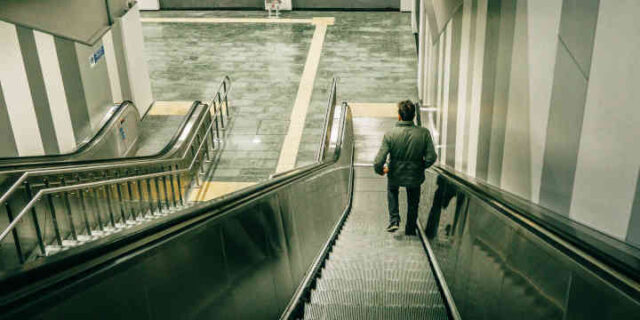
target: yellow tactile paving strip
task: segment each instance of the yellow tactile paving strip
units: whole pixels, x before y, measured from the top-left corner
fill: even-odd
[[[156,101],[150,109],[147,115],[185,115],[191,107],[193,105],[193,101]],[[226,115],[226,110],[224,101],[221,103],[222,114]],[[211,111],[213,115],[213,110],[211,110]]]
[[[293,169],[295,165],[306,117],[311,99],[314,84],[327,29],[327,24],[333,24],[334,18],[314,18],[316,22],[316,27],[309,50],[293,108],[291,112],[288,131],[285,137],[276,169],[277,173]]]
[[[199,189],[193,191],[190,196],[190,201],[206,201],[211,200],[224,195],[229,194],[242,189],[252,186],[256,184],[255,182],[225,182],[221,181],[217,182],[213,181],[204,181]]]
[[[150,109],[147,115],[185,115],[193,104],[193,101],[156,101]]]
[[[388,118],[397,118],[398,114],[397,103],[349,103],[352,113],[352,117],[365,117]]]

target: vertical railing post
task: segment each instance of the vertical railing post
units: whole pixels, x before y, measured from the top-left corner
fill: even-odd
[[[128,204],[130,211],[131,217],[133,217],[133,220],[137,220],[137,215],[135,212],[134,206],[133,203],[133,193],[131,183],[131,181],[127,181],[126,184],[127,184],[127,188],[129,205]],[[125,177],[129,177],[128,171],[125,171]]]
[[[151,216],[152,215],[154,214],[153,209],[154,205],[153,204],[152,190],[151,183],[151,179],[149,178],[147,179],[146,180],[147,189],[149,208]],[[158,211],[159,213],[159,210]]]
[[[178,193],[181,206],[182,205],[184,205],[184,202],[182,193],[182,189],[181,174],[182,173],[178,172],[177,177],[178,189]],[[175,165],[176,171],[178,171],[178,166],[177,164]]]
[[[157,201],[158,212],[161,213],[162,211],[162,202],[160,194],[159,178],[155,176],[154,181],[156,189],[156,193]]]
[[[111,185],[106,185],[104,186],[105,194],[105,200],[107,203],[109,213],[109,217],[113,228],[116,228],[116,224],[114,215],[113,211],[112,200],[111,189]],[[107,178],[107,173],[105,171],[103,178],[106,182]]]
[[[42,255],[46,255],[46,251],[42,234],[36,210],[34,205],[31,210],[32,218],[34,223],[34,227],[36,234],[39,248],[42,254]],[[29,200],[33,199],[33,193],[29,182],[25,181],[24,183],[26,192]]]
[[[228,101],[228,96],[226,79],[224,80],[223,81],[223,87],[224,99],[224,103],[226,114],[226,115],[229,119]]]
[[[123,197],[121,185],[119,182],[116,182],[117,195],[117,199],[119,204],[121,217],[121,223],[125,225],[126,225],[127,220],[125,215],[125,211]],[[115,175],[115,179],[118,179],[119,175],[116,171]]]
[[[47,194],[47,199],[49,207],[50,213],[51,211],[52,223],[54,228],[54,232],[56,240],[59,246],[62,246],[62,240],[56,213],[55,206],[52,194]],[[49,188],[49,183],[47,179],[44,179],[44,184],[46,188]],[[44,252],[45,256],[46,254],[46,249]]]
[[[92,236],[92,232],[90,224],[88,217],[87,210],[85,195],[84,196],[85,190],[81,189],[78,189],[79,197],[81,204],[83,220],[84,220],[86,231],[88,236]],[[78,180],[79,182],[79,178],[78,176]]]
[[[67,214],[68,219],[70,226],[72,237],[73,240],[77,241],[78,239],[72,214],[72,210],[69,198],[69,194],[66,190],[64,193],[63,191],[63,196]],[[66,185],[64,177],[61,180],[62,187]]]
[[[168,193],[168,189],[166,176],[164,173],[162,176],[164,194],[165,196],[165,204],[168,211],[170,209],[170,205]]]
[[[173,207],[176,208],[177,206],[176,193],[175,189],[174,173],[172,172],[173,170],[173,166],[169,166],[169,171],[171,172],[169,176],[170,183],[171,187],[171,195],[172,193],[171,199],[173,203]]]
[[[218,92],[214,98],[216,101],[217,106],[218,104],[218,113],[220,116],[220,120],[222,129],[224,130],[226,128],[225,123],[224,110],[222,104],[222,99],[219,92]]]
[[[24,264],[24,256],[20,242],[19,236],[17,231],[17,227],[12,228],[12,235],[14,240],[14,244],[16,248],[16,251],[20,264]],[[5,202],[5,206],[8,217],[9,223],[13,222],[14,218],[9,202]]]
[[[214,115],[215,119],[215,138],[218,143],[220,143],[220,133],[219,122],[219,118],[217,114]]]
[[[143,195],[142,188],[142,179],[138,179],[136,183],[137,184],[138,196],[138,209],[140,213],[141,217],[147,216],[145,215],[146,211],[143,207],[143,198],[142,193]],[[140,170],[136,168],[136,176],[140,176]]]
[[[97,188],[92,188],[88,191],[92,194],[94,211],[95,211],[95,215],[97,218],[98,227],[100,231],[104,232],[104,225],[102,219],[102,211],[101,206],[99,203]]]

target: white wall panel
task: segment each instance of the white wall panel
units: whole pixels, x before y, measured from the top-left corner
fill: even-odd
[[[640,148],[637,143],[640,136],[640,91],[638,87],[640,80],[640,61],[637,56],[640,51],[640,41],[638,41],[640,3],[636,0],[601,0],[595,37],[587,95],[570,214],[572,218],[619,238],[625,237],[635,190],[636,181],[640,164]]]
[[[511,62],[508,104],[502,163],[501,187],[508,191],[528,199],[531,195],[530,174],[530,167],[531,158],[528,146],[530,142],[529,103],[529,65],[527,1],[518,1],[516,11],[512,57]]]
[[[153,101],[151,87],[148,70],[144,53],[144,42],[139,12],[136,6],[129,11],[126,15],[121,18],[122,28],[122,36],[128,77],[133,101],[141,115],[146,113]]]
[[[480,115],[480,108],[482,93],[482,87],[484,54],[485,40],[486,24],[488,0],[477,0],[478,7],[477,12],[477,16],[475,24],[475,43],[472,81],[471,96],[471,103],[468,116],[469,122],[468,143],[467,147],[468,151],[467,156],[467,174],[475,176],[476,170],[478,147],[478,142]]]
[[[56,138],[60,149],[60,153],[68,153],[76,149],[76,141],[70,115],[57,53],[53,36],[38,31],[34,31],[34,36],[38,52],[39,61],[41,66],[43,79],[45,84],[51,115],[56,134]]]
[[[463,6],[462,27],[458,83],[457,114],[457,118],[455,151],[455,170],[463,170],[464,161],[463,156],[465,149],[465,131],[467,130],[466,121],[466,117],[468,110],[468,83],[472,54],[470,51],[472,43],[471,37],[472,19],[472,0],[465,0]]]
[[[442,164],[445,164],[446,158],[448,141],[447,140],[447,133],[449,98],[449,87],[451,74],[450,73],[452,41],[452,22],[450,21],[447,25],[444,34],[445,46],[443,63],[444,67],[443,82],[443,115],[442,119],[444,119],[442,128],[440,133],[442,137],[442,140],[440,152],[440,157]],[[442,36],[440,41],[444,40]]]
[[[121,85],[118,71],[118,67],[114,45],[113,40],[112,30],[111,30],[105,34],[102,39],[104,47],[105,53],[105,57],[107,68],[113,100],[113,102],[121,102],[123,101]]]
[[[37,121],[29,85],[17,36],[16,27],[11,24],[0,21],[0,45],[2,46],[0,50],[0,81],[2,85],[4,97],[7,106],[7,110],[16,142],[17,149],[20,156],[39,155],[44,154],[44,150]]]
[[[418,60],[418,72],[417,76],[418,84],[417,82],[418,92],[418,98],[425,102],[426,98],[424,92],[424,75],[426,74],[425,65],[425,51],[427,39],[426,34],[427,29],[425,17],[426,15],[423,14],[419,22],[419,27]],[[420,6],[420,10],[424,13],[424,3],[425,2],[421,1]]]
[[[562,0],[537,0],[528,2],[528,21],[529,79],[530,130],[531,174],[531,201],[538,203],[540,198],[540,189],[545,145],[555,63],[562,4]]]

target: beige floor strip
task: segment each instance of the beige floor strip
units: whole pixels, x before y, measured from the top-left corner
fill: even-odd
[[[280,24],[314,24],[314,19],[288,19],[250,18],[180,18],[174,17],[172,18],[140,18],[141,22],[154,23],[207,23],[211,24],[218,23],[257,23]]]
[[[152,106],[147,115],[185,115],[193,104],[193,101],[156,101]]]
[[[366,117],[389,118],[397,118],[398,114],[397,103],[349,103],[352,113],[352,117]]]
[[[255,182],[219,182],[205,181],[202,185],[199,190],[195,190],[191,193],[189,201],[206,201],[235,192],[236,191],[252,186],[256,184]]]
[[[301,139],[307,113],[310,102],[322,50],[327,28],[327,24],[319,22],[316,26],[309,50],[297,93],[296,99],[291,113],[289,126],[287,134],[284,140],[276,170],[277,173],[286,171],[294,168]]]

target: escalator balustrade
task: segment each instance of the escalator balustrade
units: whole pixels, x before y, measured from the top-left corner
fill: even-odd
[[[203,177],[213,162],[217,150],[222,147],[223,132],[229,119],[228,94],[231,88],[230,77],[225,77],[213,99],[207,104],[196,102],[192,111],[200,116],[190,120],[170,144],[154,156],[95,161],[68,162],[62,161],[43,166],[39,163],[36,169],[28,170],[13,169],[16,174],[12,176],[5,171],[4,192],[0,197],[0,270],[15,268],[25,263],[69,249],[174,212],[192,204],[187,200],[191,189],[200,185]]]

